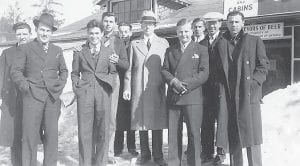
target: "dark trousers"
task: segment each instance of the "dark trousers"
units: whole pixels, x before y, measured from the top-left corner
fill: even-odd
[[[122,152],[124,147],[124,133],[125,131],[118,131],[118,129],[115,133],[114,148],[115,153],[118,152]],[[127,130],[126,133],[127,131],[127,146],[128,150],[134,150],[136,149],[135,140],[135,131],[133,130]]]
[[[163,158],[162,145],[162,130],[152,130],[152,155],[154,159],[154,160],[158,160]],[[151,157],[151,154],[149,146],[149,142],[148,131],[139,131],[140,138],[141,156],[142,157]]]
[[[201,140],[200,131],[202,120],[202,105],[184,105],[182,106],[170,106],[169,111],[169,140],[168,161],[168,165],[175,166],[181,166],[182,162],[182,137],[183,121],[183,117],[186,121],[188,136],[188,143],[189,145],[187,151],[187,162],[189,166],[201,166],[200,151],[201,153]]]
[[[109,131],[110,104],[110,93],[106,89],[104,83],[96,81],[94,81],[85,91],[83,94],[77,96],[78,100],[77,106],[78,118],[78,127],[79,149],[79,166],[101,166],[106,165],[106,160],[108,151]]]
[[[40,129],[43,125],[44,133],[43,139],[44,149],[44,157],[43,166],[57,166],[58,144],[58,120],[60,112],[60,108],[61,104],[60,100],[53,101],[49,96],[46,99],[46,101],[42,102],[34,98],[30,92],[23,95],[23,123],[22,121],[23,126],[22,141],[22,166],[36,166],[37,162],[37,146],[40,140]]]
[[[213,155],[214,153],[214,148],[215,130],[216,111],[217,110],[213,107],[208,107],[208,106],[203,108],[203,119],[201,129],[201,140],[202,150],[202,154],[207,155]]]

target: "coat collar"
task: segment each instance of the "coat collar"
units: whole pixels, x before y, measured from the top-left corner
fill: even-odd
[[[91,51],[89,46],[89,42],[87,42],[87,43],[83,45],[82,50],[83,55],[90,66],[91,68],[95,69],[95,64],[92,59],[92,56]],[[101,45],[100,47],[100,53],[101,51]]]
[[[142,35],[137,39],[136,40],[136,46],[139,51],[145,56],[148,57],[150,55],[151,55],[155,48],[160,45],[160,41],[158,36],[155,33],[152,38],[151,45],[150,49],[148,50],[146,43],[144,41],[144,36]]]

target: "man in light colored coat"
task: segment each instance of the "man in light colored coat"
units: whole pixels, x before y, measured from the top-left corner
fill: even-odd
[[[166,164],[163,158],[162,147],[162,129],[167,128],[167,114],[166,109],[165,86],[161,73],[161,68],[164,60],[165,52],[169,45],[166,40],[155,35],[154,29],[157,22],[156,17],[152,11],[145,11],[141,18],[141,23],[143,34],[138,39],[131,41],[130,56],[130,66],[125,75],[124,90],[123,98],[127,100],[131,100],[132,105],[131,108],[131,128],[134,130],[140,130],[141,159],[140,163],[145,163],[151,159],[151,153],[149,147],[148,134],[148,130],[152,130],[152,155],[154,158],[154,162],[159,165],[164,165]]]

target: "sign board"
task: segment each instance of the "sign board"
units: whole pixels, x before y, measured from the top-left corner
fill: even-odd
[[[258,36],[262,39],[269,39],[283,37],[284,35],[284,23],[282,22],[280,23],[275,23],[263,24],[259,24],[249,25],[244,27],[244,31],[248,33],[249,34],[253,35]]]
[[[239,11],[243,13],[245,17],[250,17],[257,16],[258,14],[258,0],[224,0],[224,16],[227,16],[228,13],[232,11]]]

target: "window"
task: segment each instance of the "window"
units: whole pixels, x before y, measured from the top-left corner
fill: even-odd
[[[121,1],[112,1],[111,4],[111,10],[117,17],[118,18],[118,22],[128,22],[133,23],[138,22],[143,11],[146,10],[150,10],[151,8],[151,1],[153,0],[125,0]]]

